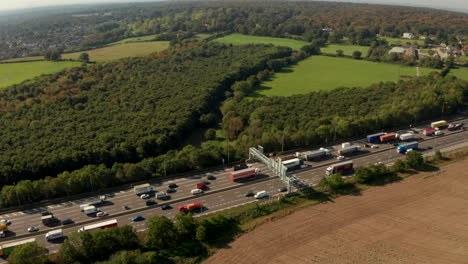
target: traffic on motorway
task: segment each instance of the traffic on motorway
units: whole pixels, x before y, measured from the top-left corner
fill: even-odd
[[[285,184],[277,178],[269,176],[267,167],[260,163],[252,163],[233,168],[225,169],[164,182],[156,182],[137,185],[131,189],[101,194],[93,197],[10,213],[0,216],[0,228],[5,240],[10,240],[16,237],[25,239],[33,236],[39,241],[43,241],[52,251],[56,250],[68,233],[109,227],[114,223],[119,225],[130,224],[140,231],[145,229],[145,219],[156,214],[172,217],[177,213],[191,211],[198,215],[202,215],[252,202],[258,199],[273,197],[282,192],[286,192]],[[457,144],[467,140],[466,133],[463,129],[449,130],[448,123],[438,127],[432,132],[427,130],[432,128],[415,128],[394,133],[382,133],[370,135],[365,139],[313,151],[306,151],[282,157],[283,164],[289,168],[292,176],[307,185],[314,185],[327,174],[347,171],[349,165],[343,167],[343,163],[358,166],[380,162],[389,163],[403,156],[399,146],[413,142],[419,142],[413,147],[423,151],[442,147],[451,144]],[[407,147],[403,153],[413,148]],[[458,124],[465,120],[459,120]],[[379,142],[375,141],[378,136]],[[400,140],[401,135],[404,139]]]

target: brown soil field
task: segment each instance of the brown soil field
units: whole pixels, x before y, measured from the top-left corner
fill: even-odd
[[[245,234],[206,260],[203,264],[276,263],[300,264],[305,263],[397,263],[468,263],[468,160],[441,167],[439,172],[430,172],[417,174],[396,183],[370,188],[359,195],[339,197],[333,201],[306,208],[278,220],[268,222]]]

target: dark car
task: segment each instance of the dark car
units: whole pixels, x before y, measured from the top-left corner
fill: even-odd
[[[428,146],[427,149],[433,149],[433,147],[432,146]]]
[[[365,147],[367,148],[371,146],[368,144],[364,144],[364,148]]]
[[[233,168],[234,171],[236,171],[248,168],[248,165],[246,164],[238,164],[240,165],[235,165]]]
[[[287,187],[282,186],[284,187],[279,188],[279,192],[286,192],[287,191]]]
[[[148,200],[145,202],[147,206],[151,206],[152,205],[157,204],[157,202],[153,200]]]
[[[177,188],[178,186],[178,185],[174,183],[170,183],[169,186],[169,188]]]
[[[62,225],[65,225],[74,223],[74,221],[73,220],[69,218],[66,218],[61,221]]]
[[[207,185],[211,184],[211,182],[209,181],[203,181],[200,183]]]
[[[125,204],[122,208],[125,210],[129,210],[130,208],[126,205]]]
[[[176,192],[176,189],[170,188],[166,190],[166,193],[172,193]]]
[[[213,175],[208,175],[207,178],[207,180],[216,180],[216,177]]]
[[[249,191],[245,193],[244,196],[246,197],[250,197],[254,196],[254,193],[251,191]]]
[[[42,211],[41,214],[42,216],[46,216],[52,214],[48,211]]]
[[[173,208],[169,205],[167,204],[166,204],[162,205],[161,204],[161,209],[164,210],[168,210]]]
[[[142,216],[140,215],[139,215],[134,217],[133,216],[132,221],[137,222],[138,221],[142,221],[146,219]]]

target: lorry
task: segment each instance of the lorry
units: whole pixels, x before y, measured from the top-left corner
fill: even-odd
[[[109,220],[94,224],[84,226],[79,229],[78,228],[78,232],[86,232],[98,229],[104,229],[118,226],[118,224],[117,219],[111,219],[113,220]]]
[[[383,143],[391,141],[396,139],[397,138],[397,134],[395,133],[388,133],[384,135],[381,135],[380,138],[380,142]]]
[[[83,211],[84,211],[84,213],[88,215],[91,214],[96,213],[100,210],[94,206],[90,205],[92,206],[89,206],[85,207]]]
[[[415,134],[411,133],[403,133],[405,134],[401,134],[399,137],[401,141],[412,140],[410,139],[415,139]]]
[[[36,238],[31,238],[27,239],[18,241],[11,242],[1,245],[0,246],[0,256],[5,257],[3,256],[8,256],[13,250],[16,247],[27,243],[31,243],[36,242]]]
[[[430,136],[434,134],[436,130],[436,128],[427,128],[429,129],[425,129],[424,128],[423,133],[425,136]]]
[[[194,202],[196,203],[191,203],[184,206],[182,205],[178,206],[179,212],[182,212],[187,213],[203,207],[202,203],[198,202]]]
[[[330,175],[336,173],[340,173],[344,171],[349,171],[353,169],[353,161],[351,160],[347,161],[334,164],[330,166],[326,169],[326,175]]]
[[[233,170],[236,171],[248,168],[249,166],[246,164],[238,164],[240,165],[235,165],[233,166]]]
[[[399,145],[397,148],[397,153],[401,153],[404,154],[409,150],[417,149],[419,144],[417,141],[413,141],[405,144]]]
[[[51,214],[49,215],[43,216],[41,217],[41,221],[44,225],[48,226],[53,224],[59,221],[58,220],[58,219],[53,216],[55,215]]]
[[[371,134],[373,135],[367,135],[367,142],[370,143],[380,143],[381,141],[380,142],[380,137],[386,134],[385,132],[380,132],[382,133]]]
[[[59,229],[51,231],[50,231],[46,233],[45,237],[47,241],[49,241],[57,239],[64,237],[63,230],[64,229]]]
[[[309,161],[322,158],[330,155],[330,153],[328,149],[322,148],[321,149],[313,151],[309,151],[301,153],[300,152],[296,152],[296,156],[297,158],[301,158],[307,161]]]
[[[339,154],[343,156],[347,154],[350,154],[355,152],[359,150],[360,149],[359,146],[348,146],[350,147],[343,148],[339,150],[338,151]]]
[[[150,193],[152,190],[152,188],[149,183],[145,183],[147,184],[136,185],[133,189],[135,194],[138,195],[144,194],[146,193]]]
[[[448,130],[451,131],[462,129],[464,125],[464,123],[459,123],[455,124],[451,123],[448,126]]]
[[[439,121],[433,122],[431,124],[431,128],[436,128],[443,129],[448,125],[447,121],[443,120]]]
[[[230,172],[230,178],[232,181],[249,180],[255,180],[257,175],[261,172],[260,171],[258,168],[248,168],[246,169]]]
[[[293,169],[300,166],[302,162],[299,158],[293,158],[295,159],[291,159],[284,161],[282,161],[282,163],[286,168],[287,166],[288,170]]]

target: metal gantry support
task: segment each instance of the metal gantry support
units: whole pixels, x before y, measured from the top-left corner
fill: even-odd
[[[274,175],[279,177],[281,180],[287,184],[288,193],[292,193],[292,181],[289,176],[288,178],[287,171],[287,167],[283,165],[281,158],[278,158],[277,160],[266,157],[263,153],[263,147],[259,145],[257,149],[253,147],[249,148],[249,159],[255,159],[263,163],[272,171]]]

